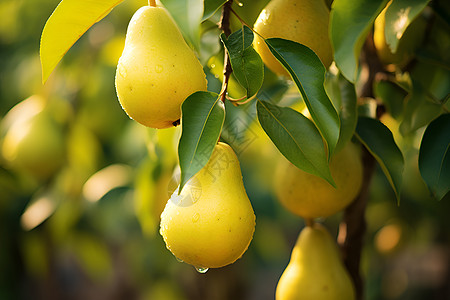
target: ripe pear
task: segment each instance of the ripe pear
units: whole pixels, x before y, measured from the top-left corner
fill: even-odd
[[[254,25],[254,30],[260,34],[263,38],[281,38],[291,40],[305,45],[312,49],[318,56],[327,69],[333,60],[333,55],[331,45],[328,34],[329,12],[328,8],[323,0],[271,0],[268,4],[262,11]],[[274,72],[281,75],[290,76],[284,68],[276,59],[272,54],[262,38],[256,34],[253,45],[255,49],[260,55],[264,63]]]
[[[374,25],[374,45],[377,51],[377,53],[382,63],[387,64],[394,64],[403,67],[412,59],[415,50],[419,47],[423,40],[426,27],[426,22],[420,15],[413,21],[411,23],[405,31],[399,41],[397,50],[394,54],[386,41],[385,30],[386,23],[385,18],[386,12],[392,1],[388,3],[388,4],[375,20]],[[395,26],[395,24],[391,24],[390,26]]]
[[[178,189],[174,192],[167,203],[161,216],[160,231],[168,249],[179,259],[198,268],[218,268],[232,263],[241,257],[248,247],[252,239],[255,227],[255,215],[251,204],[244,188],[238,159],[231,147],[223,143],[219,143],[215,146],[212,156],[208,162],[195,176],[191,178],[178,196]]]
[[[65,141],[63,129],[61,125],[49,109],[44,99],[38,96],[33,96],[18,104],[5,116],[3,125],[7,127],[4,138],[1,145],[1,154],[7,166],[18,171],[27,173],[38,179],[45,180],[57,171],[63,164],[65,160]]]
[[[283,273],[277,285],[276,292],[276,300],[351,300],[355,299],[355,293],[353,284],[342,262],[336,245],[329,233],[322,225],[316,223],[312,226],[305,227],[301,232],[294,247],[289,264]]]
[[[277,197],[284,206],[293,213],[304,218],[309,218],[326,217],[334,214],[341,210],[351,203],[357,195],[361,187],[363,174],[362,163],[360,156],[360,152],[357,146],[350,142],[342,150],[334,154],[330,162],[330,170],[337,187],[336,189],[324,179],[303,171],[299,169],[283,157],[276,172],[276,177],[275,186]]]
[[[207,88],[206,76],[200,63],[191,49],[186,43],[180,31],[174,21],[165,8],[161,7],[146,6],[140,8],[133,16],[128,27],[126,37],[124,49],[117,66],[115,82],[119,102],[129,117],[146,126],[156,128],[165,128],[173,126],[173,123],[180,119],[181,113],[181,104],[190,94]]]

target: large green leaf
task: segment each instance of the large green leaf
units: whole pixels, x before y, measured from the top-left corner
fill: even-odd
[[[422,176],[433,196],[440,200],[450,191],[450,114],[441,115],[441,116],[430,123],[425,132],[421,143],[419,157],[419,169]]]
[[[385,19],[385,35],[386,41],[390,48],[394,54],[397,50],[399,42],[405,31],[409,25],[422,11],[431,0],[394,0],[389,6],[386,10]]]
[[[330,17],[330,36],[334,53],[335,62],[345,77],[351,82],[355,83],[358,67],[358,61],[361,50],[367,35],[375,19],[385,6],[388,0],[334,0],[332,6]]]
[[[398,201],[400,200],[400,194],[404,165],[404,161],[402,153],[396,144],[391,131],[383,124],[377,120],[366,117],[359,117],[356,130],[356,136],[364,145],[371,154],[372,154],[379,164],[395,193]]]
[[[330,184],[335,185],[330,172],[326,153],[322,138],[319,132],[312,121],[296,111],[288,107],[280,107],[269,102],[258,100],[257,105],[257,111],[258,119],[262,127],[272,141],[282,154],[293,164],[304,171],[318,176],[328,181]]]
[[[212,16],[226,1],[227,0],[204,0],[204,9],[203,14],[202,21],[204,21]]]
[[[283,65],[287,70],[296,84],[305,102],[313,120],[327,144],[328,150],[328,157],[330,158],[335,149],[339,137],[340,127],[339,117],[333,105],[327,95],[324,88],[325,72],[325,68],[320,60],[314,52],[308,47],[293,41],[277,38],[272,38],[265,40],[270,50],[274,55]]]
[[[250,98],[258,92],[262,85],[264,77],[264,65],[260,56],[252,47],[253,37],[253,31],[248,27],[243,25],[243,28],[231,34],[228,38],[223,34],[221,35],[221,39],[225,46],[229,54],[234,76],[235,76],[241,86],[247,90],[247,98]]]
[[[40,56],[42,68],[42,81],[45,83],[52,72],[64,55],[72,46],[91,26],[105,17],[112,9],[124,0],[100,0],[96,1],[88,0],[62,0],[47,21],[43,30],[40,45]]]
[[[176,22],[183,35],[188,42],[197,49],[199,49],[200,41],[200,23],[202,22],[203,10],[203,0],[161,0],[164,5],[170,13]]]
[[[182,103],[182,119],[181,117],[182,133],[178,147],[178,152],[181,175],[179,193],[187,181],[206,165],[213,151],[215,145],[218,141],[223,125],[225,117],[225,112],[223,103],[219,99],[219,95],[215,93],[200,91],[192,94]]]
[[[339,73],[336,75],[330,75],[326,78],[325,85],[327,93],[338,111],[341,125],[339,139],[336,148],[336,152],[343,148],[350,140],[354,134],[358,118],[357,101],[355,86]]]

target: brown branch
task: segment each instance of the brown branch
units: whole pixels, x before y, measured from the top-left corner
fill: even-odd
[[[369,189],[371,181],[375,168],[375,158],[363,147],[362,151],[363,171],[363,181],[360,193],[354,201],[345,210],[342,222],[339,229],[338,241],[340,245],[344,263],[354,283],[356,291],[356,300],[363,300],[364,282],[360,272],[360,263],[366,229],[365,211],[369,194]],[[363,67],[367,68],[368,72],[367,78],[359,93],[358,97],[374,97],[373,88],[374,81],[385,72],[383,66],[379,60],[373,43],[373,39],[370,33],[364,45],[361,58]],[[376,110],[378,119],[384,111],[384,107],[380,106]]]
[[[353,203],[347,207],[344,213],[343,220],[340,226],[338,240],[340,243],[344,263],[354,283],[356,292],[356,300],[363,300],[364,282],[360,272],[360,266],[361,254],[364,243],[364,238],[366,230],[365,211],[368,198],[371,180],[375,167],[375,160],[371,154],[363,147],[363,182],[360,193]]]
[[[219,22],[219,27],[227,38],[231,34],[230,23],[230,17],[232,8],[231,7],[233,0],[229,0],[222,6],[222,11],[221,18]],[[224,75],[221,92],[220,96],[222,102],[225,102],[228,87],[229,79],[231,75],[232,71],[231,63],[229,55],[226,49],[224,49],[224,66],[223,75]]]

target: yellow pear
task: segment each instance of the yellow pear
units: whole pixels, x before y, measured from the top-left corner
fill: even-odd
[[[182,102],[191,94],[200,90],[206,90],[207,86],[206,78],[201,65],[194,53],[185,42],[176,24],[165,8],[161,7],[146,6],[140,8],[134,15],[131,20],[127,31],[124,49],[117,66],[115,83],[119,102],[129,117],[146,126],[156,128],[165,128],[173,126],[173,123],[180,119]]]
[[[283,273],[278,283],[276,290],[276,300],[351,300],[355,299],[355,293],[353,284],[341,260],[336,244],[326,229],[321,225],[316,223],[312,226],[307,226],[302,230],[294,247],[289,264]]]
[[[335,188],[323,179],[299,169],[283,157],[276,172],[276,177],[275,186],[277,197],[284,206],[293,213],[304,218],[309,218],[326,217],[332,215],[341,210],[351,203],[357,195],[361,187],[363,173],[360,152],[357,146],[350,142],[339,152],[334,154],[330,162],[330,170],[337,187]]]
[[[328,34],[329,12],[328,8],[323,0],[271,0],[268,4],[262,11],[254,25],[254,30],[260,34],[263,38],[281,38],[291,40],[305,45],[312,49],[318,56],[327,69],[333,60],[332,49]],[[260,55],[265,64],[274,72],[281,75],[290,76],[284,68],[274,57],[261,37],[255,34],[254,44],[254,48]]]
[[[234,262],[241,257],[248,247],[253,236],[255,225],[255,217],[254,212],[243,185],[242,177],[238,159],[231,147],[224,143],[220,143],[215,146],[212,156],[208,162],[195,176],[191,178],[178,196],[178,189],[174,192],[166,205],[161,217],[160,232],[168,248],[178,259],[202,269],[223,267]]]
[[[53,174],[63,165],[65,158],[65,142],[64,133],[61,125],[55,119],[44,99],[38,96],[33,96],[18,104],[5,116],[3,124],[7,127],[4,138],[1,145],[1,153],[3,158],[7,165],[13,169],[25,172],[39,179],[46,179]]]
[[[394,64],[401,67],[407,64],[412,58],[416,49],[422,42],[426,27],[426,21],[420,16],[413,21],[411,23],[405,31],[399,41],[397,51],[393,53],[386,41],[385,32],[385,18],[386,12],[392,1],[388,3],[388,4],[375,20],[374,25],[374,44],[381,62],[385,64]],[[395,27],[395,24],[390,25]]]

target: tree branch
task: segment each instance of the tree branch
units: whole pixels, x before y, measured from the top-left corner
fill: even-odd
[[[230,17],[232,9],[231,7],[233,0],[229,0],[222,6],[222,11],[221,18],[219,22],[219,27],[226,36],[227,38],[231,34],[230,23]],[[225,102],[227,93],[229,79],[231,75],[232,71],[231,63],[229,55],[226,49],[224,49],[224,66],[223,75],[224,75],[221,92],[220,96],[222,102]]]
[[[363,181],[360,193],[357,197],[346,209],[341,223],[339,229],[338,241],[340,245],[344,263],[354,283],[356,291],[356,300],[362,300],[364,292],[364,281],[360,272],[360,263],[366,229],[365,211],[369,194],[369,189],[371,181],[375,168],[375,158],[363,147],[362,159],[363,167]],[[376,77],[382,75],[379,73],[384,73],[384,69],[378,58],[373,42],[372,36],[370,33],[364,45],[362,56],[362,62],[368,69],[368,77],[361,89],[359,97],[374,97],[373,90],[373,85]],[[381,106],[377,108],[377,118],[385,111]]]

